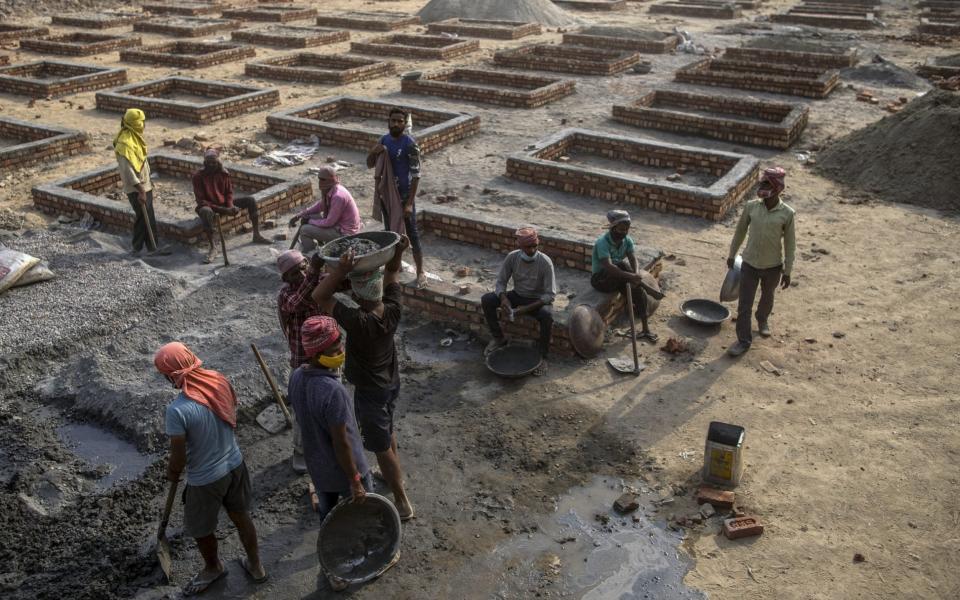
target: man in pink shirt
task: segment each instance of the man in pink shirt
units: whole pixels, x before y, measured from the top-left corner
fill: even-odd
[[[345,187],[341,185],[336,170],[325,166],[318,173],[318,182],[321,195],[320,201],[302,211],[293,217],[289,224],[293,228],[301,218],[304,222],[300,236],[301,249],[306,253],[313,251],[318,243],[322,245],[343,236],[355,234],[363,230],[364,225],[353,197]]]

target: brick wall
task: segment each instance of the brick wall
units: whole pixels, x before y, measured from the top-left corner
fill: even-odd
[[[917,31],[921,33],[945,36],[960,36],[960,22],[948,22],[936,21],[928,19],[921,19],[921,24],[917,26]]]
[[[225,19],[210,19],[187,17],[181,17],[177,19],[163,18],[134,23],[134,31],[155,33],[181,37],[202,37],[220,32],[238,29],[243,26],[242,21]]]
[[[584,10],[593,11],[617,11],[625,9],[627,5],[626,0],[553,0],[554,3],[564,9]]]
[[[385,12],[383,18],[375,18],[354,13],[347,13],[339,15],[321,15],[316,18],[316,24],[321,26],[378,31],[392,31],[420,24],[420,17],[396,13],[389,15]]]
[[[45,36],[49,34],[49,29],[45,27],[37,27],[8,23],[0,24],[0,43],[13,42],[24,38],[28,38]]]
[[[138,36],[119,36],[85,33],[80,32],[33,39],[25,39],[20,42],[21,49],[38,52],[65,55],[80,56],[85,56],[109,52],[142,45],[142,39]]]
[[[742,14],[741,8],[733,4],[727,5],[719,5],[712,6],[679,2],[663,2],[665,3],[655,4],[650,6],[648,12],[652,14],[666,14],[697,17],[704,18],[731,19],[740,18]]]
[[[120,178],[115,165],[107,165],[96,170],[56,182],[33,187],[32,194],[35,206],[49,214],[81,214],[87,212],[106,229],[121,232],[129,231],[133,226],[134,212],[126,202],[118,202],[102,196],[106,193],[118,189]],[[237,189],[256,190],[251,194],[258,208],[261,220],[290,211],[308,203],[314,198],[309,178],[291,179],[248,168],[241,165],[227,164]],[[162,175],[187,178],[202,167],[202,159],[161,152],[149,156],[151,170]],[[193,244],[203,239],[202,226],[197,217],[180,221],[158,219],[159,236],[163,239],[174,239]],[[246,212],[231,217],[220,217],[225,233],[238,229],[247,221]]]
[[[83,13],[51,16],[52,24],[89,29],[106,29],[127,26],[148,19],[150,15],[143,13],[126,13],[114,12],[112,13]]]
[[[415,35],[397,35],[375,38],[362,42],[352,42],[350,48],[354,53],[436,60],[447,60],[479,51],[480,47],[480,40],[467,40],[459,41],[441,36]]]
[[[0,92],[29,96],[39,98],[48,96],[55,97],[112,87],[126,82],[126,70],[52,61],[41,61],[32,63],[11,66],[0,69]],[[35,79],[39,76],[48,79]]]
[[[289,48],[305,48],[348,41],[350,37],[350,32],[343,30],[328,29],[316,27],[295,27],[291,26],[272,29],[250,29],[233,32],[231,36],[234,41],[238,41],[262,45]]]
[[[315,18],[318,11],[314,8],[303,6],[284,6],[270,7],[253,5],[247,7],[223,11],[223,17],[228,18],[255,21],[278,22],[287,22]]]
[[[97,109],[123,113],[129,106],[134,104],[155,117],[166,117],[201,124],[212,122],[279,105],[279,91],[274,88],[259,88],[206,80],[171,77],[122,87],[96,95]],[[201,104],[164,99],[155,96],[174,91],[174,89],[220,101]]]
[[[592,75],[610,75],[622,72],[639,63],[640,59],[636,52],[622,52],[574,46],[541,44],[496,52],[494,56],[494,62],[499,65],[515,68],[546,71],[551,71]]]
[[[589,34],[583,33],[563,33],[563,44],[577,45],[585,47],[614,49],[645,53],[668,53],[673,51],[681,41],[678,35],[666,34],[659,40],[652,40]]]
[[[366,151],[386,133],[387,116],[391,108],[399,105],[412,115],[415,128],[414,136],[417,140],[423,154],[428,154],[479,131],[481,118],[467,114],[433,110],[404,104],[377,101],[343,96],[267,116],[268,133],[284,139],[292,139],[317,135],[322,144],[352,148]],[[383,119],[383,130],[364,130],[339,126],[334,122],[338,114]]]
[[[176,15],[195,16],[215,14],[219,13],[224,9],[224,5],[219,3],[193,2],[180,2],[172,3],[147,3],[142,5],[142,9],[151,13],[161,15],[171,14]]]
[[[87,151],[87,135],[81,132],[63,128],[41,125],[10,118],[0,117],[0,138],[19,140],[21,143],[0,148],[0,170],[6,172],[10,169],[23,167],[48,161],[63,159]]]
[[[751,156],[657,142],[577,129],[567,129],[541,142],[532,152],[513,155],[507,159],[506,175],[517,180],[601,199],[610,202],[625,202],[660,211],[720,220],[743,196],[756,181],[759,161]],[[613,159],[666,168],[680,168],[708,173],[720,178],[708,187],[696,187],[679,182],[660,181],[615,174],[554,161],[574,149]]]
[[[796,13],[787,13],[785,14],[774,14],[769,16],[770,21],[777,23],[783,23],[807,25],[829,28],[852,29],[860,30],[871,29],[877,26],[878,22],[872,16],[866,17],[857,17],[837,15],[820,15]]]
[[[158,65],[166,65],[192,69],[208,67],[228,62],[254,57],[256,53],[252,46],[219,42],[215,43],[201,43],[177,41],[119,52],[121,61]]]
[[[762,101],[754,99],[721,95],[715,96],[663,90],[658,90],[645,95],[631,105],[618,105],[613,107],[613,119],[638,127],[693,134],[738,143],[786,149],[796,141],[807,124],[809,109],[804,105]],[[709,112],[710,116],[684,112],[684,109]],[[764,120],[770,123],[739,120],[737,116]]]
[[[428,32],[432,34],[446,33],[469,37],[512,40],[532,35],[538,35],[542,33],[542,26],[538,23],[529,23],[510,21],[495,21],[472,19],[461,19],[455,18],[428,24]]]
[[[575,92],[576,82],[572,79],[558,79],[519,74],[501,71],[470,69],[448,69],[424,75],[418,79],[406,78],[401,81],[401,89],[402,93],[433,95],[461,100],[521,108],[533,108],[545,105]],[[504,87],[504,89],[490,89],[491,85]],[[509,87],[525,89],[505,89]]]
[[[858,54],[855,48],[842,53],[827,53],[805,52],[752,48],[727,48],[724,53],[724,58],[745,62],[749,61],[792,64],[817,69],[839,69],[854,66],[858,63]]]
[[[707,58],[675,71],[675,80],[686,83],[735,88],[816,98],[825,98],[839,83],[839,73],[835,71],[812,69],[796,66],[773,63],[757,63]]]
[[[291,81],[330,83],[342,85],[395,74],[396,64],[389,62],[346,55],[327,55],[311,53],[298,53],[260,61],[247,63],[244,70],[248,76]]]

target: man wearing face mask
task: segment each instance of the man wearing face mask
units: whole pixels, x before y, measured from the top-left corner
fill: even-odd
[[[313,251],[318,243],[322,245],[341,237],[358,233],[363,230],[364,224],[360,217],[356,203],[349,191],[341,184],[336,170],[328,166],[319,168],[317,176],[321,199],[311,206],[301,211],[290,220],[289,225],[294,227],[299,219],[304,221],[300,235],[301,250],[308,253]]]
[[[592,269],[591,284],[594,289],[604,293],[625,292],[625,285],[631,285],[635,316],[641,321],[641,331],[637,338],[655,343],[659,337],[649,329],[647,306],[648,295],[657,300],[664,298],[663,293],[644,283],[635,255],[635,243],[628,234],[631,224],[630,214],[622,210],[612,210],[607,213],[609,230],[594,242],[592,254]]]
[[[512,320],[516,317],[526,315],[535,318],[540,325],[539,350],[544,360],[534,374],[541,375],[545,374],[553,324],[551,307],[557,292],[554,266],[550,258],[538,250],[540,243],[537,231],[534,227],[525,227],[516,231],[518,249],[509,253],[501,266],[493,292],[485,294],[482,298],[482,307],[492,338],[485,350],[485,356],[508,344],[496,314],[499,308],[501,317]],[[507,286],[512,278],[514,289],[507,291]]]
[[[316,287],[312,296],[324,312],[333,316],[346,333],[346,358],[344,375],[355,387],[354,406],[364,448],[375,454],[385,481],[391,489],[400,518],[405,521],[413,518],[414,510],[405,492],[394,427],[394,414],[400,390],[399,366],[394,338],[402,313],[402,294],[399,282],[403,253],[410,243],[406,236],[401,236],[394,255],[385,267],[369,273],[352,273],[357,261],[352,250],[341,256],[338,264]],[[348,276],[357,308],[336,301],[333,295]]]
[[[761,290],[756,316],[760,336],[770,337],[769,317],[773,310],[775,293],[778,285],[783,289],[789,288],[795,255],[795,210],[780,200],[780,195],[785,187],[785,171],[780,166],[763,170],[757,194],[759,199],[748,202],[744,207],[732,240],[727,260],[727,268],[733,268],[737,252],[746,237],[747,244],[742,256],[741,272],[736,329],[738,341],[728,349],[729,356],[738,357],[748,351],[752,343],[752,322],[751,313],[758,285]]]

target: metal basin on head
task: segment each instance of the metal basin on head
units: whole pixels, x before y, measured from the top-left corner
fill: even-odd
[[[342,237],[325,244],[318,252],[328,266],[335,267],[339,262],[339,256],[330,256],[331,252],[346,240],[353,239],[369,240],[380,246],[379,250],[356,257],[358,260],[352,272],[357,273],[364,273],[373,271],[385,265],[393,258],[396,246],[400,239],[400,234],[388,231],[374,231],[360,233]]]

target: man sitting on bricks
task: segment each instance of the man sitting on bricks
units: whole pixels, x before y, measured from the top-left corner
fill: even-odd
[[[365,228],[354,199],[348,190],[342,185],[335,169],[325,165],[319,169],[317,177],[321,198],[318,202],[296,214],[288,223],[293,228],[299,220],[303,223],[300,232],[300,242],[303,252],[309,253],[316,249],[318,244],[322,245],[344,236],[360,233]]]
[[[540,326],[539,350],[544,360],[533,374],[539,376],[546,372],[553,320],[551,308],[557,292],[555,272],[552,260],[538,249],[540,244],[537,230],[532,227],[525,227],[516,231],[518,249],[509,253],[502,264],[496,280],[495,290],[482,296],[482,308],[490,331],[493,338],[485,350],[485,356],[508,344],[496,312],[500,309],[500,318],[506,318],[512,321],[518,316],[528,315],[536,319]],[[512,278],[514,289],[507,291],[507,286]]]
[[[200,218],[208,241],[208,250],[203,262],[211,263],[216,255],[213,233],[220,216],[233,216],[238,214],[241,209],[246,209],[253,228],[253,243],[270,244],[270,241],[260,235],[257,206],[252,196],[234,197],[233,185],[230,173],[222,164],[219,158],[219,152],[212,147],[204,152],[204,167],[193,175],[192,181],[196,204],[196,211]]]

